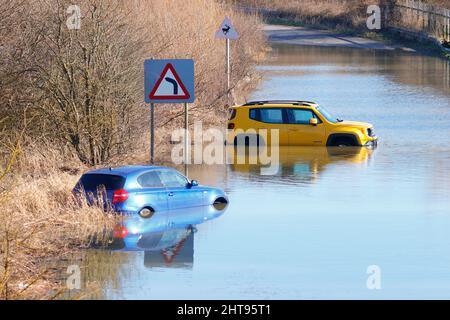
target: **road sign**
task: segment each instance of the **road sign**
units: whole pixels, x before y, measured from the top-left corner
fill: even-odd
[[[154,147],[155,125],[154,103],[184,103],[185,119],[185,164],[188,164],[188,107],[187,103],[194,102],[195,98],[194,89],[194,63],[192,59],[171,59],[155,60],[151,59],[144,62],[144,86],[145,102],[150,103],[150,162],[154,163]]]
[[[145,102],[150,103],[190,103],[195,100],[194,87],[194,62],[190,59],[164,59],[162,60],[145,60],[144,65],[144,82]]]
[[[238,38],[238,34],[236,30],[232,24],[230,19],[226,16],[219,28],[215,33],[215,37],[219,39],[228,39],[235,40]]]

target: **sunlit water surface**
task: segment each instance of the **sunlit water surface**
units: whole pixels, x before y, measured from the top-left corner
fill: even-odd
[[[229,194],[230,204],[224,215],[198,225],[182,244],[183,253],[168,260],[161,252],[137,252],[89,251],[84,272],[85,281],[99,280],[102,290],[90,297],[114,299],[247,299],[450,298],[450,64],[440,59],[405,53],[336,48],[300,47],[284,45],[274,47],[270,59],[259,67],[265,77],[251,99],[300,99],[316,101],[340,118],[372,122],[381,142],[376,150],[359,149],[343,152],[317,148],[281,148],[280,168],[276,176],[261,176],[258,165],[190,166],[188,175],[204,184],[220,186]],[[377,265],[381,271],[381,290],[367,289],[367,267]]]

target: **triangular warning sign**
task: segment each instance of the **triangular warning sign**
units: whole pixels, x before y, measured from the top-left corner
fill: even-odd
[[[215,38],[220,39],[230,39],[234,40],[238,39],[238,34],[231,21],[228,17],[225,17],[219,28],[216,32],[215,34]]]
[[[151,100],[164,100],[189,99],[190,97],[189,93],[186,89],[183,83],[171,63],[168,63],[163,70],[159,78],[151,92],[149,96]]]
[[[183,239],[179,242],[176,245],[172,250],[168,249],[165,249],[161,250],[161,254],[166,264],[166,265],[170,265],[178,254],[181,249],[183,245],[186,240],[186,239],[187,238]]]

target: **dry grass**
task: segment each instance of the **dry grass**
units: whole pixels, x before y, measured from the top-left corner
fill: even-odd
[[[60,279],[61,267],[57,262],[78,252],[82,249],[89,247],[92,241],[101,242],[116,223],[118,218],[97,207],[89,206],[83,201],[77,201],[70,192],[79,178],[79,173],[86,168],[69,148],[58,148],[50,143],[46,144],[33,142],[26,134],[27,126],[32,125],[34,119],[27,119],[22,125],[18,124],[16,134],[0,129],[0,299],[48,299],[60,297],[66,292],[65,283]]]
[[[424,35],[430,36],[444,43],[450,42],[450,34],[448,18],[444,17],[442,8],[450,9],[450,1],[421,1],[414,2],[401,0],[397,0],[398,7],[397,5],[390,16],[389,23],[390,26],[408,30],[419,39],[424,38]],[[419,8],[420,10],[409,9],[414,5],[416,9]],[[423,8],[426,11],[422,11]]]
[[[84,203],[76,202],[70,191],[77,181],[78,176],[56,170],[50,166],[38,175],[18,174],[11,176],[5,176],[1,182],[0,203],[1,220],[0,229],[0,299],[51,298],[64,291],[64,285],[56,279],[59,270],[53,268],[55,261],[62,259],[74,252],[89,245],[93,235],[102,234],[114,225],[116,218],[97,207],[91,207]],[[40,164],[39,170],[44,169],[39,159],[27,159]]]
[[[434,5],[440,6],[446,8],[450,8],[450,1],[448,0],[422,0],[422,2]]]
[[[280,18],[289,20],[291,22],[298,22],[303,24],[320,26],[325,27],[330,27],[336,29],[346,30],[361,29],[366,26],[367,15],[366,10],[369,5],[379,4],[380,0],[316,0],[303,0],[299,1],[291,0],[278,0],[274,1],[268,0],[237,0],[236,3],[240,5],[252,7],[269,9],[277,11],[274,15],[274,18]]]

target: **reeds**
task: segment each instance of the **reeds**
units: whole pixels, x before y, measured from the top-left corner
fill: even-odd
[[[44,170],[39,176],[16,172],[13,176],[5,176],[1,184],[0,203],[1,220],[0,227],[0,299],[49,298],[55,296],[55,292],[64,292],[64,284],[57,280],[58,271],[53,268],[54,262],[67,256],[76,251],[89,246],[93,235],[102,235],[112,228],[116,220],[115,216],[104,212],[102,208],[89,206],[84,202],[77,201],[72,195],[71,191],[79,176],[53,169],[51,164],[45,171],[41,162],[39,168]]]

